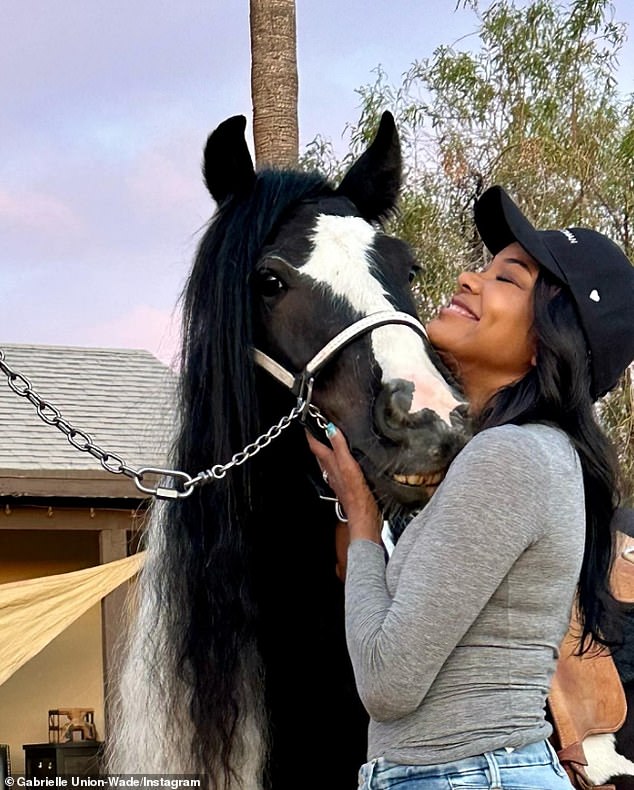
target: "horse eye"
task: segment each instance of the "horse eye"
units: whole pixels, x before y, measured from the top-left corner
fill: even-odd
[[[257,272],[257,288],[261,296],[266,297],[273,297],[278,295],[286,289],[285,283],[275,274],[271,270],[263,269]]]
[[[408,279],[409,283],[412,284],[420,273],[422,269],[418,266],[412,266],[409,272]]]

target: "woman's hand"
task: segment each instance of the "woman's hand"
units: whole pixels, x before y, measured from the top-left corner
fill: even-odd
[[[348,524],[351,540],[366,539],[381,544],[382,518],[374,497],[369,489],[359,465],[350,453],[345,437],[331,422],[326,430],[332,449],[330,449],[307,432],[307,437],[310,448],[316,457],[322,470],[327,476],[327,483],[339,501],[348,519]]]

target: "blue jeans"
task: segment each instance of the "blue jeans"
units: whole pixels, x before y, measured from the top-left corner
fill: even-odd
[[[546,740],[517,749],[502,749],[449,763],[429,766],[396,764],[381,758],[374,759],[362,766],[359,773],[359,787],[363,790],[389,790],[393,788],[404,790],[569,790],[572,786],[553,749]]]

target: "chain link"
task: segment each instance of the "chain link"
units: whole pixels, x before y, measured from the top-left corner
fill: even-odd
[[[88,453],[99,461],[104,470],[113,474],[122,474],[132,479],[139,490],[157,498],[168,499],[187,498],[197,486],[223,479],[231,468],[241,465],[264,449],[286,429],[305,409],[305,403],[300,400],[286,416],[242,450],[238,452],[225,464],[217,464],[193,477],[187,473],[177,470],[150,467],[134,468],[126,464],[121,457],[100,447],[89,434],[75,427],[63,417],[60,411],[37,393],[27,377],[15,371],[6,363],[4,351],[0,348],[0,369],[7,377],[8,386],[15,394],[28,400],[36,409],[37,414],[43,422],[58,429],[75,449]],[[310,404],[307,411],[321,429],[325,429],[327,422],[316,406]],[[172,485],[145,486],[143,482],[146,475],[158,475],[168,484],[171,478]]]
[[[289,414],[281,418],[278,423],[273,426],[242,450],[233,455],[230,461],[225,464],[217,464],[208,469],[201,472],[194,478],[184,484],[185,488],[193,487],[201,483],[214,479],[219,480],[225,477],[227,472],[232,468],[240,465],[256,455],[282,433],[296,418],[300,416],[304,408],[304,403],[300,400]],[[311,407],[316,414],[320,414],[316,407]]]

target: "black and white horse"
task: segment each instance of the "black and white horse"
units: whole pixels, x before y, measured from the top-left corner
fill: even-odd
[[[426,483],[436,481],[465,442],[467,430],[460,397],[435,358],[417,321],[409,285],[416,265],[406,244],[385,234],[380,224],[394,209],[400,186],[400,148],[392,117],[385,113],[374,141],[335,188],[317,174],[272,170],[255,173],[244,137],[244,118],[229,118],[207,140],[203,177],[218,207],[200,245],[184,294],[184,332],[180,402],[181,423],[173,458],[175,467],[193,473],[212,468],[212,482],[156,510],[146,538],[149,558],[139,583],[137,615],[128,638],[121,682],[118,719],[111,740],[111,771],[141,773],[205,773],[209,787],[238,789],[352,788],[365,754],[367,720],[356,693],[344,639],[342,585],[335,574],[335,513],[332,504],[319,498],[320,479],[299,421],[267,433],[285,415],[308,401],[343,430],[388,518],[424,503]],[[237,453],[265,434],[231,469],[220,468]]]
[[[619,629],[619,636],[622,643],[614,652],[613,656],[623,687],[627,704],[627,714],[622,727],[615,733],[610,733],[591,735],[584,740],[583,747],[588,764],[587,773],[594,785],[614,784],[616,790],[634,790],[634,607],[632,603],[620,603],[623,619]],[[616,512],[612,528],[634,539],[634,509],[622,508]],[[596,689],[596,694],[601,694],[602,689]]]

